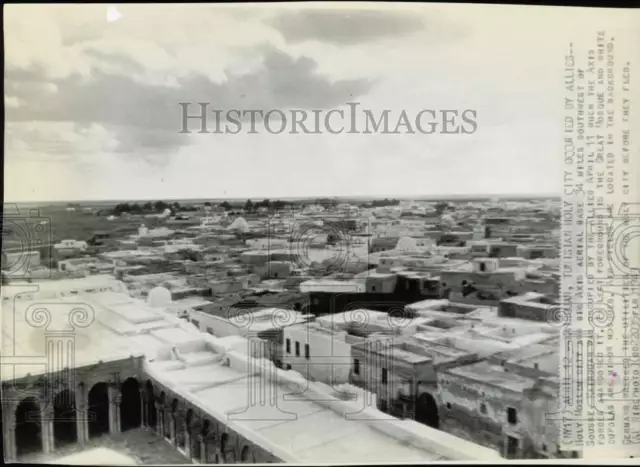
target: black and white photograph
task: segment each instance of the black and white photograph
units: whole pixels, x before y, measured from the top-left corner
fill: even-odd
[[[574,462],[640,456],[640,268],[639,149],[631,131],[637,121],[640,16],[633,10],[508,5],[341,2],[231,3],[213,4],[11,4],[4,7],[4,197],[2,219],[1,351],[3,456],[6,462],[101,465],[280,463],[349,465],[540,460]]]

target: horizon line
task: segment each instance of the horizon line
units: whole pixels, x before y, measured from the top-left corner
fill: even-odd
[[[219,201],[221,202],[228,201],[256,200],[261,201],[265,199],[285,201],[301,201],[313,199],[347,199],[380,200],[388,199],[425,201],[436,200],[441,200],[449,198],[476,199],[503,198],[501,199],[526,198],[561,198],[563,193],[527,193],[523,194],[505,193],[499,194],[465,193],[441,195],[347,195],[330,196],[326,195],[293,196],[283,197],[256,196],[240,197],[204,197],[188,198],[184,197],[144,198],[85,199],[83,200],[74,199],[56,200],[19,200],[3,201],[3,205],[12,204],[78,203],[115,202],[182,201],[194,202]]]

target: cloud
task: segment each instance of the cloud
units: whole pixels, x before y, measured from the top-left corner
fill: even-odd
[[[399,37],[408,35],[424,28],[425,24],[423,20],[415,15],[402,12],[368,10],[326,9],[304,9],[299,11],[285,13],[272,19],[269,23],[282,34],[289,43],[297,43],[312,40],[347,46],[394,37]]]
[[[242,74],[228,74],[226,80],[219,83],[202,74],[194,73],[184,78],[176,78],[174,85],[143,83],[129,76],[94,69],[90,77],[72,75],[67,77],[49,78],[41,67],[27,70],[7,70],[5,86],[14,103],[20,102],[20,106],[8,106],[6,115],[9,121],[73,122],[82,124],[99,123],[113,133],[118,142],[116,151],[122,153],[140,153],[152,159],[154,154],[170,153],[191,141],[189,135],[179,133],[182,122],[180,102],[209,102],[213,109],[264,110],[290,108],[325,108],[342,105],[348,100],[366,93],[372,85],[366,80],[331,80],[317,73],[315,60],[307,57],[293,57],[284,52],[271,47],[261,47],[255,51],[262,53],[261,66]],[[92,55],[116,62],[110,55],[94,51]],[[122,63],[133,70],[137,65],[122,57]]]
[[[6,121],[5,195],[10,199],[98,199],[221,196],[247,197],[324,196],[352,194],[386,195],[469,192],[560,191],[558,146],[561,142],[563,87],[563,55],[569,42],[596,37],[598,27],[617,36],[620,57],[635,17],[587,10],[561,10],[550,16],[545,9],[478,5],[375,5],[375,11],[362,4],[341,7],[310,3],[282,4],[265,7],[238,5],[118,5],[122,19],[106,23],[106,5],[65,5],[41,6],[11,5],[5,9],[5,93]],[[417,135],[299,134],[181,135],[181,102],[210,102],[210,109],[252,110],[343,107],[346,102],[356,102],[378,114],[388,108],[395,117],[403,109],[413,114],[422,109],[475,109],[478,113],[479,131],[465,136]]]
[[[113,151],[117,143],[103,125],[95,124],[80,125],[67,122],[39,122],[37,126],[27,122],[6,122],[6,146],[8,152],[19,153],[21,157],[34,158],[48,157],[57,160],[74,160],[75,156],[87,156],[87,162],[95,151]]]
[[[105,51],[101,51],[95,48],[87,48],[85,51],[86,54],[95,58],[104,64],[108,64],[112,66],[120,67],[127,71],[137,73],[144,73],[144,66],[135,60],[128,56],[122,55],[117,53]]]
[[[18,108],[20,105],[20,101],[17,97],[13,96],[6,96],[6,94],[4,100],[6,108]]]

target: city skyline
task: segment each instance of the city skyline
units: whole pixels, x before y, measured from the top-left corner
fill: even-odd
[[[311,201],[321,199],[327,199],[343,201],[366,201],[387,199],[392,200],[422,202],[449,201],[454,202],[499,199],[500,200],[561,200],[562,193],[511,194],[505,193],[483,194],[457,193],[444,195],[424,195],[410,196],[404,195],[338,196],[309,195],[302,197],[267,197],[263,196],[226,198],[222,197],[207,197],[189,198],[171,197],[149,198],[88,199],[82,200],[67,199],[61,200],[35,200],[31,201],[15,200],[8,200],[4,202],[5,207],[13,204],[34,205],[76,203],[81,204],[90,204],[95,203],[104,204],[126,202],[151,202],[158,201],[191,203],[216,202],[245,202],[249,199],[253,201],[261,201],[265,199],[295,202]]]

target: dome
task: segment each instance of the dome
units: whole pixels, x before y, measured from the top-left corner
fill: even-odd
[[[404,238],[400,238],[395,249],[407,251],[411,251],[417,249],[417,244],[416,240],[410,237],[402,237]]]
[[[159,307],[171,304],[172,300],[171,293],[168,289],[164,287],[159,286],[152,289],[149,293],[147,299],[147,304],[153,307]]]
[[[247,221],[242,217],[237,217],[232,223],[229,227],[228,229],[231,230],[235,230],[243,232],[248,232],[249,230],[249,226]]]

